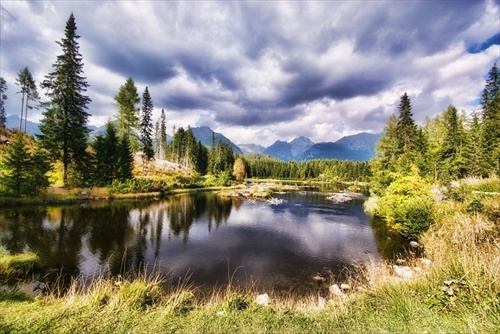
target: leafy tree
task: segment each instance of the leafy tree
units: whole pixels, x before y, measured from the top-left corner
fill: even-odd
[[[483,132],[483,142],[484,152],[489,152],[485,157],[489,171],[498,175],[500,175],[500,74],[496,62],[487,75],[486,84],[481,97]]]
[[[44,117],[41,122],[40,129],[41,133],[40,138],[42,147],[47,149],[53,159],[62,161],[63,169],[63,184],[68,185],[68,169],[73,166],[77,171],[88,161],[86,149],[89,130],[86,126],[89,115],[87,111],[87,106],[92,100],[83,94],[89,85],[83,75],[83,67],[82,56],[79,51],[78,39],[81,37],[75,33],[77,29],[73,12],[67,21],[65,29],[65,37],[58,43],[64,52],[58,56],[53,66],[54,71],[48,74],[42,83],[42,87],[46,89],[50,100],[48,109],[43,113]]]
[[[119,93],[113,98],[117,103],[119,108],[117,117],[118,121],[118,136],[122,137],[126,134],[128,138],[132,138],[136,135],[134,131],[139,127],[139,113],[140,109],[136,105],[141,101],[133,79],[130,76],[126,81],[124,85],[120,86]]]
[[[373,213],[376,216],[384,218],[389,228],[393,229],[405,237],[413,239],[417,238],[430,227],[433,221],[433,200],[430,185],[421,177],[414,173],[411,175],[401,177],[394,181],[387,189],[386,194],[378,199],[377,206]]]
[[[152,119],[153,105],[149,91],[147,86],[144,91],[142,100],[143,102],[141,123],[140,126],[141,133],[140,140],[142,144],[143,156],[143,161],[150,161],[154,156],[153,143],[152,132],[153,128],[152,123]]]
[[[6,92],[8,88],[5,79],[2,77],[0,77],[0,129],[5,128],[6,118],[5,106],[5,102],[7,98]]]
[[[233,168],[233,175],[235,178],[237,182],[241,183],[244,179],[246,175],[246,168],[244,159],[242,157],[238,157],[235,162]]]
[[[26,126],[28,110],[33,108],[29,106],[29,101],[38,101],[39,97],[34,79],[28,67],[27,66],[20,70],[16,79],[16,85],[20,87],[20,91],[19,92],[22,96],[22,102],[20,120],[20,126],[19,130],[22,131],[22,127],[23,117],[25,118],[25,124],[24,131],[26,131]],[[26,99],[26,104],[24,103]]]

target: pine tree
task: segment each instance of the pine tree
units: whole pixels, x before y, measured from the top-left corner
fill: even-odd
[[[167,147],[167,140],[166,125],[166,121],[165,112],[163,108],[161,111],[160,121],[160,125],[159,129],[160,133],[160,159],[165,159],[166,155]]]
[[[154,156],[153,144],[152,133],[153,128],[152,121],[153,103],[149,92],[148,87],[146,87],[143,94],[142,99],[143,103],[142,112],[141,124],[140,125],[141,133],[140,140],[142,144],[143,158],[143,162],[149,162]]]
[[[371,162],[371,167],[374,174],[371,189],[374,194],[380,195],[394,179],[394,175],[397,169],[398,149],[398,133],[397,131],[398,121],[395,115],[391,115],[384,129],[384,133],[376,147],[376,157]]]
[[[140,109],[136,105],[141,101],[133,79],[130,76],[126,81],[124,85],[120,86],[119,93],[113,98],[117,103],[119,108],[117,117],[118,121],[118,136],[122,138],[125,135],[132,140],[136,136],[135,131],[139,126],[139,113]]]
[[[32,167],[32,164],[29,152],[27,150],[23,134],[18,133],[8,149],[6,157],[3,160],[1,166],[4,172],[0,179],[7,191],[15,196],[20,196],[27,193],[29,189],[29,180]]]
[[[405,93],[401,96],[401,100],[398,108],[399,112],[397,127],[398,137],[398,144],[397,149],[399,154],[403,154],[405,151],[412,150],[416,149],[417,127],[413,118],[411,103],[407,93]]]
[[[483,145],[482,128],[479,116],[477,112],[472,112],[472,118],[470,123],[469,132],[469,150],[470,154],[469,165],[469,175],[475,177],[480,177],[487,176],[484,156]]]
[[[125,135],[120,139],[117,154],[117,179],[121,181],[125,181],[134,177],[132,173],[134,164],[133,154],[129,138]]]
[[[485,88],[484,88],[481,100],[482,110],[483,148],[484,152],[489,152],[485,155],[488,171],[500,175],[500,74],[497,66],[495,63],[487,75]]]
[[[7,96],[6,93],[8,88],[5,79],[2,77],[0,77],[0,129],[1,129],[5,128],[6,120],[5,101],[7,100]]]
[[[119,140],[115,126],[112,122],[106,122],[106,130],[104,135],[99,135],[94,139],[93,146],[95,153],[95,166],[94,179],[97,184],[103,186],[111,183],[118,175],[118,164]]]
[[[25,122],[24,131],[26,131],[26,126],[28,110],[33,108],[29,106],[29,101],[37,101],[39,98],[35,82],[31,73],[27,66],[18,72],[18,76],[16,79],[16,85],[20,87],[20,91],[17,93],[20,93],[22,97],[21,111],[20,120],[20,126],[19,130],[22,131],[23,129],[22,125],[24,116]]]
[[[467,172],[467,140],[464,127],[459,117],[457,109],[451,104],[444,113],[444,121],[446,126],[446,130],[444,136],[443,145],[441,149],[440,159],[441,165],[441,173],[448,175],[453,179],[459,179],[465,177]]]
[[[42,146],[49,151],[53,159],[61,160],[63,165],[63,185],[68,185],[68,168],[73,167],[77,170],[84,169],[82,165],[88,161],[86,154],[88,130],[86,126],[89,115],[87,111],[87,106],[92,100],[83,94],[89,85],[83,75],[83,66],[82,57],[79,51],[79,45],[77,40],[81,37],[75,33],[77,29],[73,12],[67,21],[65,29],[65,37],[58,43],[62,49],[63,53],[57,57],[56,61],[53,65],[54,71],[48,74],[42,83],[42,87],[46,89],[50,100],[48,109],[43,113],[44,117],[40,126],[41,135],[39,136]]]

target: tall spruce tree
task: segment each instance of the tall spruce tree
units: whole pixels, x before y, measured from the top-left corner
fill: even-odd
[[[165,159],[167,148],[167,141],[166,122],[166,118],[164,109],[162,109],[161,112],[159,130],[160,134],[159,153],[160,151],[159,158],[161,159]]]
[[[6,93],[8,88],[7,85],[6,80],[2,77],[0,77],[0,129],[5,128],[6,120],[5,102],[7,99],[7,95]]]
[[[497,175],[500,175],[500,75],[496,62],[487,75],[485,87],[483,91],[481,100],[482,112],[483,146],[484,151],[489,153],[485,155],[488,171]]]
[[[480,177],[487,176],[484,155],[483,147],[482,126],[479,116],[477,112],[473,112],[469,128],[469,150],[470,154],[469,165],[469,175],[475,177]]]
[[[133,173],[134,159],[130,141],[126,134],[121,137],[119,143],[117,153],[117,179],[121,181],[125,181],[133,178]]]
[[[399,107],[399,113],[397,127],[398,137],[398,144],[397,148],[399,155],[409,150],[413,150],[416,148],[417,138],[417,126],[414,121],[413,117],[411,103],[407,93],[404,93],[401,97]]]
[[[152,132],[153,130],[152,120],[153,104],[148,88],[146,87],[142,96],[142,102],[143,102],[141,119],[140,126],[140,140],[142,145],[143,157],[143,162],[148,162],[153,159],[154,155]]]
[[[42,146],[50,152],[52,158],[61,161],[63,166],[63,184],[68,186],[68,173],[70,167],[79,172],[87,167],[83,165],[88,161],[86,150],[89,130],[86,126],[89,115],[87,111],[87,106],[92,100],[84,94],[89,86],[83,74],[83,59],[80,53],[78,40],[80,36],[76,34],[77,26],[72,12],[65,26],[65,36],[58,44],[62,49],[63,53],[57,57],[56,61],[53,65],[53,71],[47,75],[41,86],[46,89],[50,102],[47,110],[43,113],[44,117],[41,122],[40,129],[41,133],[40,138]]]
[[[119,93],[113,98],[117,103],[119,108],[117,117],[118,123],[118,136],[123,137],[124,135],[133,140],[136,136],[135,130],[137,130],[139,126],[139,114],[140,108],[137,107],[140,101],[139,95],[133,79],[130,76],[126,81],[124,85],[120,86]]]
[[[96,136],[92,144],[95,152],[95,164],[94,181],[98,185],[102,186],[110,184],[117,177],[118,163],[119,139],[117,136],[115,125],[110,121],[106,123],[106,129],[105,134]]]
[[[440,156],[441,168],[441,173],[448,176],[452,179],[459,179],[465,177],[467,173],[468,163],[467,140],[466,133],[462,122],[459,117],[457,109],[451,104],[444,113],[444,120],[446,128]]]

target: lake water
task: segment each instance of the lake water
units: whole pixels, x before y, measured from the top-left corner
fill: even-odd
[[[133,270],[159,271],[173,283],[187,278],[197,286],[210,289],[216,286],[223,286],[230,281],[236,285],[253,284],[261,288],[302,294],[315,288],[311,279],[319,270],[330,271],[337,276],[356,263],[380,260],[379,249],[375,240],[376,235],[362,207],[362,200],[353,200],[347,203],[336,204],[327,199],[328,191],[310,189],[273,195],[284,201],[277,206],[263,201],[254,202],[240,198],[224,198],[210,192],[174,195],[158,201],[138,201],[88,202],[67,206],[27,207],[0,209],[0,243],[12,253],[31,250],[39,255],[45,268],[54,268],[61,272],[67,272],[87,278],[103,275],[116,275]]]

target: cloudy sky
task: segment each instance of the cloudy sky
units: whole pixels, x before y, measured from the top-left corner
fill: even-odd
[[[165,108],[170,132],[173,126],[208,126],[238,143],[256,143],[268,146],[278,139],[288,141],[298,136],[307,136],[316,142],[336,140],[343,136],[365,131],[380,132],[389,116],[395,113],[401,94],[409,93],[417,122],[443,111],[450,103],[468,112],[475,108],[487,73],[500,56],[500,0],[469,1],[249,1],[17,1],[1,0],[1,75],[8,84],[7,114],[19,114],[21,101],[15,81],[18,72],[25,66],[29,67],[38,84],[49,71],[62,49],[55,43],[63,38],[65,24],[72,11],[75,15],[85,75],[90,86],[87,93],[92,100],[88,110],[92,115],[89,124],[100,125],[117,114],[113,98],[129,76],[133,78],[140,93],[148,86],[155,106],[155,118]],[[31,112],[30,120],[39,122],[42,110]]]

